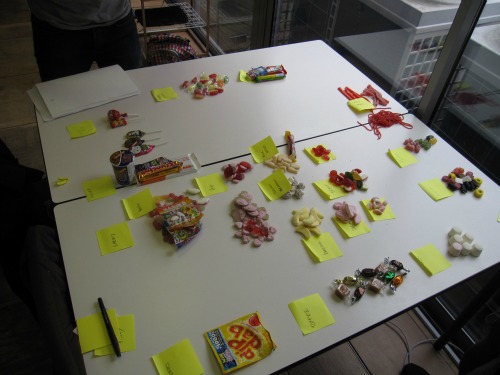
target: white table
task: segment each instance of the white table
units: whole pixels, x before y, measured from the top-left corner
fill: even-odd
[[[500,254],[496,249],[498,241],[499,187],[436,135],[438,143],[429,150],[418,154],[419,163],[400,169],[386,155],[387,150],[400,147],[405,138],[419,139],[433,133],[412,115],[404,119],[415,125],[412,131],[396,125],[389,129],[382,129],[381,140],[361,127],[304,141],[297,144],[301,170],[296,179],[306,184],[306,195],[300,200],[279,200],[268,203],[256,184],[271,172],[267,167],[258,164],[239,185],[228,184],[228,191],[211,197],[203,219],[204,229],[198,238],[179,251],[162,242],[160,233],[153,229],[151,217],[128,221],[136,246],[102,257],[96,239],[96,230],[127,220],[120,201],[148,187],[154,195],[185,192],[194,177],[220,171],[221,163],[204,167],[195,175],[189,175],[143,187],[130,187],[118,190],[116,195],[92,202],[81,199],[56,206],[55,213],[75,316],[79,318],[96,312],[96,300],[100,295],[120,315],[135,314],[137,350],[123,354],[122,358],[84,356],[88,374],[156,374],[151,357],[185,338],[190,340],[207,374],[220,374],[216,362],[203,336],[204,332],[254,311],[259,311],[263,324],[270,332],[278,347],[268,358],[238,371],[242,374],[266,374],[274,372],[355,335],[500,262]],[[365,193],[357,191],[342,200],[356,205],[371,229],[370,233],[345,240],[331,221],[333,201],[326,201],[313,189],[312,182],[327,178],[330,170],[344,171],[360,167],[368,176],[369,190]],[[357,268],[374,267],[386,257],[399,260],[411,271],[396,294],[373,295],[369,293],[354,306],[338,300],[330,286],[333,279],[351,275]],[[243,190],[251,192],[256,203],[265,206],[270,215],[269,222],[278,229],[275,240],[256,249],[242,244],[233,235],[232,219],[229,215],[231,201]],[[306,251],[291,223],[291,211],[304,207],[317,207],[325,216],[320,229],[331,233],[344,255],[323,263],[315,263]],[[484,179],[485,196],[481,199],[457,193],[452,197],[435,202],[418,186],[419,182],[440,177],[459,165]],[[336,320],[335,324],[304,337],[288,308],[288,303],[314,293],[319,293]],[[480,257],[449,257],[446,252],[447,233],[455,224],[473,235],[486,248]],[[412,260],[408,252],[431,242],[451,261],[451,268],[430,277]],[[396,215],[396,220],[370,223],[358,202],[376,195],[386,197]],[[303,149],[321,144],[331,148],[337,158],[329,163],[315,165],[303,153]]]
[[[137,158],[137,164],[161,156],[174,157],[190,152],[195,153],[201,164],[205,165],[248,153],[248,147],[261,140],[263,134],[272,136],[276,144],[284,144],[284,132],[289,129],[298,140],[349,128],[367,120],[367,114],[354,112],[346,105],[347,99],[337,91],[338,87],[348,86],[359,93],[369,84],[376,86],[364,75],[323,42],[315,41],[206,58],[185,62],[139,69],[127,72],[141,91],[140,95],[125,99],[48,122],[37,117],[47,173],[51,186],[51,194],[54,202],[58,203],[84,196],[81,183],[91,179],[113,174],[108,157],[115,151],[123,148],[123,137],[127,131],[137,129],[148,131],[161,130],[161,139],[150,143],[157,144],[167,141],[166,145],[158,147],[150,154]],[[226,74],[231,78],[223,94],[198,101],[178,87],[183,82],[204,72]],[[239,71],[262,65],[272,65],[283,64],[289,73],[285,80],[255,84],[237,82]],[[110,108],[142,116],[140,120],[130,122],[126,127],[111,129],[105,117]],[[71,139],[66,129],[68,125],[89,119],[94,122],[97,130],[96,134],[78,139]],[[155,102],[150,92],[153,88],[162,88],[171,86],[178,94],[177,99],[159,103]],[[392,99],[390,104],[392,112],[407,113],[403,107]],[[58,177],[69,177],[69,183],[63,186],[55,186]],[[389,95],[380,90],[389,101]]]

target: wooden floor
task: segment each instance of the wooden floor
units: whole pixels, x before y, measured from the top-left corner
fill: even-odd
[[[44,170],[43,156],[33,107],[25,91],[40,81],[33,53],[29,11],[24,0],[1,0],[0,5],[0,137],[23,165]],[[410,347],[433,337],[412,310],[343,344],[279,373],[279,375],[325,375],[329,374],[344,375],[370,374],[377,375],[398,375],[404,363],[407,352],[406,344]],[[451,375],[459,373],[457,368],[444,352],[435,352],[431,344],[427,343],[415,348],[411,353],[411,361],[424,367],[430,374]]]

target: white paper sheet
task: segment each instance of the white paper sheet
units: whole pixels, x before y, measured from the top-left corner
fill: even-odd
[[[32,89],[27,92],[43,119],[47,121],[101,105],[117,100],[139,94],[139,90],[135,84],[128,75],[118,64],[110,67],[101,68],[78,74],[36,84]]]

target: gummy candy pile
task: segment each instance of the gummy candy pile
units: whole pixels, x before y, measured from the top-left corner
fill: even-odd
[[[229,83],[229,77],[226,75],[222,75],[214,73],[210,74],[202,73],[198,76],[194,76],[190,81],[185,81],[181,84],[181,88],[187,91],[188,93],[193,94],[193,98],[198,99],[202,99],[206,96],[215,96],[219,94],[224,92],[224,88],[227,83]]]

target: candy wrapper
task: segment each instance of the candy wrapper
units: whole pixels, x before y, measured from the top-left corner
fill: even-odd
[[[178,196],[172,194],[163,196],[155,197],[156,207],[150,214],[153,218],[153,225],[157,230],[161,230],[165,242],[175,244],[177,248],[181,248],[195,238],[197,234],[201,231],[202,225],[200,221],[203,215],[195,203],[191,201],[188,197]]]
[[[272,340],[268,331],[262,326],[258,312],[254,312],[205,333],[205,337],[209,344],[215,356],[223,374],[229,373],[256,362],[268,356],[275,350],[276,346]]]
[[[283,79],[287,76],[287,72],[283,66],[284,65],[277,65],[273,66],[265,66],[267,67],[262,66],[255,68],[253,68],[246,72],[247,76],[253,81],[260,82]]]

